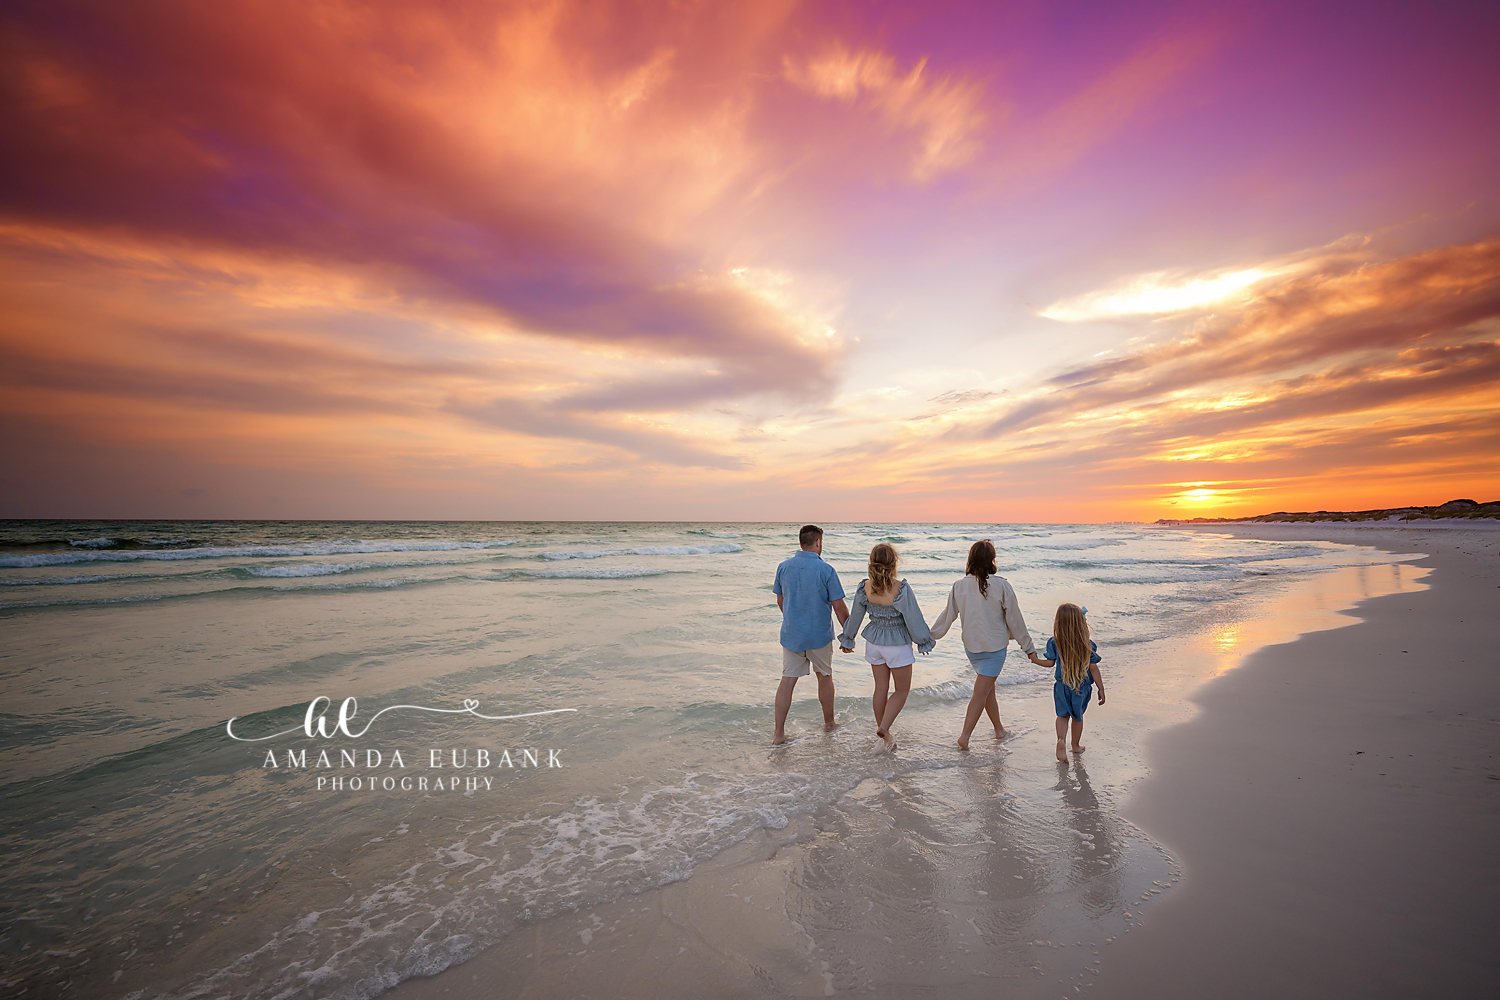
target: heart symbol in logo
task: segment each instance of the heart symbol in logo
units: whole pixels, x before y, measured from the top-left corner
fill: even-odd
[[[464,709],[471,712],[475,710],[479,707],[479,701],[475,699],[464,699],[463,703]]]

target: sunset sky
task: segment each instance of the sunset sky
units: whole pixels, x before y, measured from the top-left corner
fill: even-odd
[[[0,8],[0,416],[4,430],[0,517],[85,517],[1102,521],[1500,499],[1500,7],[1445,4],[734,3],[49,2]]]

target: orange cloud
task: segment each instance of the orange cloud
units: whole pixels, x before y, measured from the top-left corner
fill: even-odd
[[[1052,376],[1025,398],[992,400],[983,414],[939,415],[906,432],[900,444],[856,445],[845,458],[908,461],[926,454],[931,477],[951,492],[990,482],[1026,496],[1028,476],[1045,476],[1047,492],[1140,517],[1179,503],[1213,501],[1213,513],[1253,513],[1276,507],[1347,505],[1350,494],[1371,497],[1371,507],[1412,501],[1393,495],[1401,482],[1414,491],[1457,470],[1460,481],[1500,489],[1500,308],[1500,240],[1448,247],[1385,262],[1356,260],[1345,246],[1307,263],[1296,276],[1258,286],[1240,306],[1200,319],[1185,336]]]
[[[785,3],[479,2],[383,6],[336,0],[310,5],[178,2],[147,6],[17,4],[0,15],[0,416],[19,452],[5,485],[30,514],[99,512],[127,493],[136,514],[192,512],[178,498],[213,496],[215,512],[260,515],[248,496],[302,497],[302,516],[763,516],[789,502],[822,504],[816,516],[1067,517],[1158,513],[1169,502],[1251,505],[1334,481],[1445,482],[1454,469],[1492,470],[1495,355],[1494,244],[1470,244],[1384,262],[1362,241],[1212,270],[1159,270],[1006,314],[1032,260],[1065,258],[1052,233],[1079,208],[1089,153],[1194,101],[1191,85],[1230,36],[1221,24],[1145,23],[1134,15],[1048,50],[1052,21],[1028,36],[1005,33],[1030,17],[980,4],[967,13],[1007,41],[993,54],[937,32],[894,38],[895,17]],[[1062,360],[1093,354],[1105,323],[1138,328],[1144,340],[1083,365]],[[1051,186],[1062,193],[1021,211],[1014,193]],[[1045,62],[1040,86],[1010,75]]]

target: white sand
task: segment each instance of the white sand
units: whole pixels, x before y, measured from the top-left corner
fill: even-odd
[[[1103,960],[1093,996],[1320,997],[1492,996],[1500,966],[1494,911],[1500,877],[1500,555],[1500,531],[1471,522],[1457,525],[1215,525],[1199,529],[1267,539],[1317,539],[1428,553],[1430,590],[1364,601],[1355,613],[1362,623],[1259,650],[1240,668],[1204,685],[1192,698],[1203,710],[1195,720],[1154,733],[1146,743],[1152,777],[1139,785],[1124,812],[1176,851],[1185,868],[1185,883]]]

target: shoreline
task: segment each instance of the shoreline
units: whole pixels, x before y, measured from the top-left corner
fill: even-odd
[[[1174,850],[1186,873],[1180,889],[1152,910],[1124,946],[1109,952],[1099,970],[1097,996],[1194,993],[1233,997],[1345,995],[1406,997],[1491,987],[1500,965],[1490,943],[1490,903],[1500,883],[1492,842],[1500,811],[1500,655],[1500,535],[1487,525],[1404,525],[1331,522],[1169,525],[1160,530],[1209,532],[1275,540],[1316,540],[1375,545],[1386,552],[1424,552],[1417,565],[1431,569],[1425,591],[1369,598],[1345,613],[1358,620],[1348,626],[1257,649],[1237,669],[1204,683],[1188,697],[1200,711],[1190,720],[1152,732],[1143,743],[1152,774],[1133,789],[1121,812]]]
[[[1052,796],[1024,802],[1040,790],[1029,772],[1040,728],[1050,753],[1050,684],[1044,693],[1044,725],[1007,745],[990,767],[950,769],[862,785],[828,809],[800,817],[783,830],[765,829],[694,871],[691,878],[609,904],[543,920],[437,975],[404,980],[389,996],[413,1000],[439,996],[696,995],[809,996],[851,991],[898,998],[914,990],[941,990],[960,996],[992,994],[1000,978],[1011,995],[1041,997],[1107,983],[1119,954],[1136,955],[1135,942],[1201,863],[1182,856],[1180,843],[1135,815],[1136,789],[1153,781],[1158,767],[1118,784],[1127,757],[1143,758],[1155,736],[1202,718],[1196,697],[1220,672],[1238,673],[1248,657],[1204,634],[1196,642],[1197,659],[1176,651],[1176,667],[1135,676],[1140,706],[1123,702],[1089,731],[1098,750],[1051,773]],[[1124,868],[1041,885],[1022,901],[997,895],[1011,878],[1033,877],[1025,868],[986,868],[985,855],[1010,843],[1018,808],[1034,823],[1038,807],[1084,842],[1130,857]],[[1329,624],[1334,613],[1359,605],[1354,568],[1311,579],[1271,605],[1286,613],[1237,619],[1241,645],[1263,651],[1330,628],[1342,634],[1350,623]],[[920,969],[920,950],[906,957],[882,956],[879,939],[818,923],[830,910],[850,912],[904,879],[898,898],[925,892],[934,911],[953,919],[907,925],[918,939],[945,942]],[[874,830],[849,818],[864,805],[899,814],[906,796],[958,799],[956,814],[992,846],[968,855],[931,830]],[[920,844],[939,870],[961,867],[987,876],[971,886],[924,871],[896,873],[911,858],[909,841]],[[954,792],[955,772],[996,785],[1002,799],[1022,797],[1005,809]],[[1123,905],[1123,922],[1077,910],[1100,890]],[[1126,996],[1156,988],[1160,973],[1149,962]],[[988,918],[1009,931],[970,942],[962,922],[979,929]],[[884,865],[850,861],[845,844],[851,837]],[[820,866],[840,871],[835,890],[813,877]],[[957,966],[988,950],[984,963],[957,977]],[[884,949],[901,949],[901,940],[888,933]],[[1130,691],[1111,680],[1111,695]],[[1365,536],[1334,541],[1370,544]],[[885,978],[873,974],[885,957]]]

